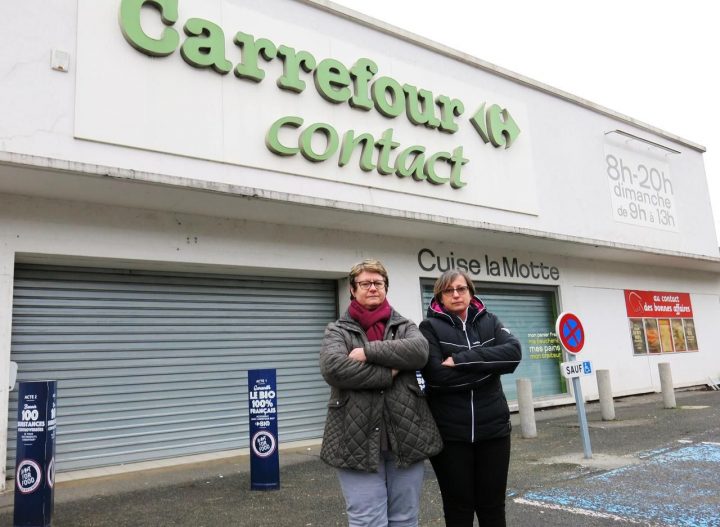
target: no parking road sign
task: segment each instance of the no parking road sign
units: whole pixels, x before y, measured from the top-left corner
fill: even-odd
[[[563,312],[558,318],[556,322],[556,333],[562,345],[568,353],[578,354],[583,348],[585,341],[585,333],[582,324],[577,316],[570,312]]]
[[[570,362],[561,363],[561,372],[564,377],[571,379],[577,407],[583,445],[586,460],[592,458],[592,453],[580,381],[579,376],[592,374],[592,366],[590,361],[579,362],[575,357],[582,349],[585,343],[585,334],[583,326],[578,317],[570,312],[563,312],[558,316],[555,327],[559,340],[566,351],[572,355]]]

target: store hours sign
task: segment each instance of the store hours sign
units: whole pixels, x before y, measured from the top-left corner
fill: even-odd
[[[676,190],[672,180],[668,163],[655,156],[644,155],[635,151],[606,144],[603,168],[610,188],[613,216],[616,221],[664,230],[679,231],[675,194]]]

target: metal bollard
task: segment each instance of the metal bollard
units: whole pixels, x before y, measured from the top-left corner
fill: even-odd
[[[667,409],[671,409],[676,408],[676,403],[670,363],[666,362],[658,363],[661,387],[663,397],[664,407]]]
[[[534,411],[531,380],[527,378],[518,378],[516,382],[519,412],[521,425],[521,434],[523,438],[533,438],[537,437],[537,432]]]
[[[596,378],[598,387],[599,397],[602,419],[604,421],[611,421],[615,419],[615,412],[610,375],[610,371],[606,369],[598,369],[596,372]]]

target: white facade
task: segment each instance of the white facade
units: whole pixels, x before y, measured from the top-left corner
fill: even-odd
[[[120,1],[65,0],[48,4],[8,3],[0,8],[3,19],[9,21],[0,60],[0,371],[7,371],[11,355],[14,270],[16,263],[340,279],[339,306],[348,302],[342,278],[353,263],[365,257],[380,257],[391,273],[390,301],[397,310],[417,321],[422,320],[421,279],[434,279],[449,258],[477,261],[477,282],[554,288],[557,309],[579,313],[588,335],[582,358],[610,371],[616,395],[659,390],[658,362],[670,361],[676,386],[701,384],[720,375],[720,357],[716,352],[720,311],[720,261],[700,146],[556,90],[323,1],[270,0],[265,2],[178,0],[178,21],[163,27],[158,8],[143,7],[140,24],[151,38],[159,38],[164,27],[179,34],[179,48],[187,38],[181,27],[194,16],[221,28],[225,56],[232,67],[250,61],[232,41],[237,32],[310,53],[318,64],[332,58],[349,69],[363,57],[375,62],[378,71],[369,82],[408,84],[463,103],[463,109],[444,121],[458,127],[455,133],[413,123],[403,109],[394,119],[373,108],[364,110],[326,100],[321,91],[340,93],[342,81],[324,89],[315,85],[312,71],[298,73],[306,85],[301,93],[277,86],[284,73],[281,59],[257,59],[266,76],[260,82],[189,65],[178,49],[166,57],[151,57],[132,46],[121,30]],[[437,163],[436,184],[416,172],[417,178],[378,173],[378,145],[368,171],[361,170],[358,150],[340,167],[341,146],[325,161],[311,162],[300,154],[278,156],[265,143],[273,124],[288,115],[302,118],[303,125],[281,127],[277,141],[293,149],[301,132],[315,122],[337,131],[339,144],[348,129],[380,139],[390,127],[396,148],[386,147],[386,163],[395,170],[399,153],[414,145],[424,146],[426,163],[434,153],[447,152]],[[691,297],[698,352],[633,355],[623,291],[630,290],[685,292]],[[487,142],[469,120],[483,106],[507,110],[521,131],[511,144]],[[0,401],[0,464],[4,467],[7,443],[8,395],[4,392]],[[598,397],[594,376],[582,379],[585,398]],[[309,147],[317,154],[326,148],[318,132]],[[445,162],[460,146],[465,164]],[[52,68],[51,57],[62,65],[64,56],[70,59],[62,72]],[[503,259],[519,263],[516,272],[503,267]],[[491,273],[487,262],[497,262],[499,272]],[[568,399],[560,394],[542,404]],[[433,115],[441,117],[442,105],[435,106]]]

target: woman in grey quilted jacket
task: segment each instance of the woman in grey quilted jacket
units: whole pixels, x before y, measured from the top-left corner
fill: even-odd
[[[424,366],[428,357],[428,344],[415,324],[392,309],[385,296],[390,282],[384,266],[378,260],[365,260],[352,268],[349,275],[351,303],[346,313],[335,322],[327,326],[320,355],[320,366],[323,377],[332,388],[320,457],[336,469],[345,499],[350,527],[414,527],[418,525],[419,503],[424,473],[424,460],[442,450],[442,441],[424,396],[424,384],[418,370]]]

